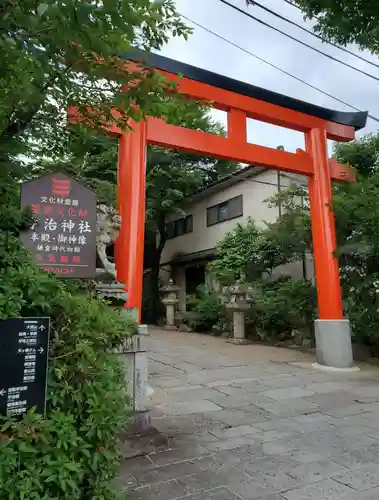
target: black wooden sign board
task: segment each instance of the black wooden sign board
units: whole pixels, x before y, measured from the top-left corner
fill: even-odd
[[[21,237],[26,248],[31,252],[36,264],[47,272],[55,274],[62,278],[93,278],[96,274],[96,196],[92,190],[63,174],[59,173],[54,173],[23,183],[21,187],[21,207],[30,206],[32,212],[38,221],[32,228],[21,233]]]
[[[21,416],[35,406],[37,413],[45,414],[47,373],[50,327],[50,317],[24,317],[22,318],[13,318],[0,321],[0,414],[14,416]]]

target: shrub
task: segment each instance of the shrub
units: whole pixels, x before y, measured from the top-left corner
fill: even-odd
[[[347,315],[351,323],[353,341],[366,344],[375,347],[375,352],[378,352],[379,340],[379,309],[377,305],[377,299],[379,292],[379,273],[368,269],[363,261],[357,265],[346,265],[341,269],[342,273],[342,283],[344,294],[344,304]]]
[[[223,314],[223,308],[219,294],[204,285],[197,287],[197,294],[194,296],[189,296],[187,299],[189,308],[194,314],[194,318],[189,321],[189,326],[195,330],[201,332],[208,332],[217,324],[221,321]]]
[[[250,329],[260,336],[263,340],[273,340],[279,337],[291,336],[294,330],[299,330],[307,332],[312,328],[313,321],[315,317],[316,307],[315,289],[309,280],[297,280],[286,277],[274,281],[257,282],[254,287],[254,301],[252,309],[249,314],[248,324]]]
[[[245,225],[239,224],[230,232],[225,235],[223,239],[218,242],[216,248],[216,259],[209,265],[210,269],[221,284],[227,286],[235,284],[237,280],[247,277],[251,280],[258,278],[266,270],[262,261],[259,250],[262,236],[262,231],[256,227],[254,222],[251,218]]]
[[[243,225],[239,224],[218,243],[216,249],[216,258],[209,266],[221,284],[231,286],[241,279],[253,283],[254,293],[253,307],[247,314],[247,326],[249,331],[265,340],[272,340],[280,337],[291,336],[294,330],[305,330],[308,335],[315,315],[316,302],[314,288],[308,280],[295,280],[288,277],[273,279],[272,272],[277,266],[291,262],[300,261],[311,248],[311,241],[309,221],[309,214],[292,200],[302,194],[302,190],[294,189],[282,194],[280,200],[284,213],[273,223],[267,224],[265,229],[259,229],[251,218]],[[269,200],[271,204],[279,201]]]
[[[0,423],[0,500],[111,500],[113,496],[110,485],[118,464],[117,438],[127,419],[127,396],[125,389],[123,365],[111,351],[136,329],[134,322],[109,308],[105,302],[82,295],[72,295],[65,283],[41,271],[31,262],[28,254],[20,244],[19,231],[30,222],[30,214],[19,212],[14,203],[17,198],[17,184],[8,179],[0,184],[0,317],[50,315],[52,322],[51,349],[49,356],[49,363],[46,419],[31,411],[20,421],[2,416]]]

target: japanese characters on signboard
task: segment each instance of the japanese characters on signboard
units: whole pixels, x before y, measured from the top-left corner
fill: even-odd
[[[96,198],[93,191],[67,176],[59,173],[53,173],[28,182],[23,184],[21,190],[21,207],[30,206],[38,221],[31,229],[26,232],[22,233],[22,239],[26,247],[34,257],[35,263],[47,272],[54,273],[61,277],[82,278],[90,278],[95,276],[96,270]]]
[[[21,416],[34,407],[38,413],[45,414],[46,389],[50,327],[50,317],[24,317],[22,318],[12,318],[5,320],[0,320],[0,415]]]

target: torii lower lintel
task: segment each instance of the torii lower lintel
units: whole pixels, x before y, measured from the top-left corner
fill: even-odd
[[[207,156],[255,165],[264,166],[268,168],[276,169],[308,176],[313,174],[313,162],[311,156],[306,152],[300,149],[293,153],[258,145],[247,143],[246,136],[246,129],[244,134],[229,134],[230,129],[228,123],[228,137],[221,136],[167,124],[163,120],[150,117],[147,117],[147,140],[149,144],[187,152]],[[329,159],[330,176],[333,181],[355,182],[354,172],[346,165],[338,163],[335,159]],[[114,124],[110,124],[107,128],[109,134],[121,137],[126,133]],[[228,116],[237,110],[231,109]]]

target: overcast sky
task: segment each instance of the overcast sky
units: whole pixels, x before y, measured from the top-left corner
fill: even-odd
[[[323,56],[254,21],[217,0],[176,0],[178,11],[184,15],[272,63],[362,110],[367,110],[374,115],[379,116],[379,82],[373,80]],[[227,76],[326,107],[347,111],[351,109],[327,97],[269,66],[199,28],[195,27],[194,32],[187,42],[181,39],[175,39],[165,46],[161,53],[165,56]],[[360,61],[356,58],[318,40],[314,37],[256,7],[247,8],[245,0],[230,0],[230,2],[277,27],[332,55],[379,77],[379,69]],[[248,120],[248,141],[271,147],[282,145],[289,151],[294,151],[299,147],[305,148],[303,134],[278,127]],[[259,0],[262,4],[304,26],[311,28],[313,23],[303,21],[302,12],[281,0]],[[379,123],[369,119],[367,126],[362,133],[375,132],[379,129]],[[379,63],[370,53],[362,53],[352,46],[351,50]],[[225,119],[222,113],[216,113],[221,122]]]

